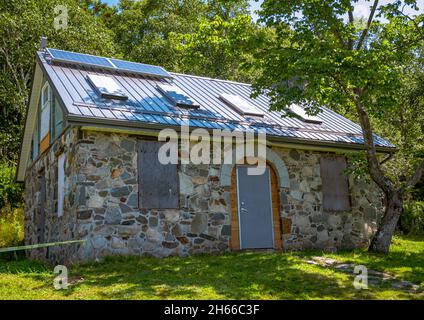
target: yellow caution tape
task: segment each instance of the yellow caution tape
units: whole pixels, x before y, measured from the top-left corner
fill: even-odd
[[[5,248],[0,248],[0,253],[17,251],[22,250],[26,250],[35,249],[53,246],[63,245],[79,243],[85,243],[88,241],[86,240],[72,240],[70,241],[58,242],[39,244],[22,246]]]

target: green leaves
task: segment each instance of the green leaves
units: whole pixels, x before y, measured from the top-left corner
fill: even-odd
[[[41,1],[31,0],[25,1],[12,0],[0,3],[0,67],[2,71],[0,75],[0,129],[1,133],[0,144],[0,150],[2,159],[16,160],[18,156],[21,132],[31,83],[34,63],[35,53],[39,45],[41,36],[48,36],[48,46],[94,54],[111,55],[115,54],[115,47],[113,41],[113,33],[104,26],[101,20],[90,12],[79,6],[79,1],[73,0],[47,0]],[[67,10],[67,28],[56,30],[53,23],[59,14],[54,12],[57,5],[65,6]]]
[[[122,0],[113,18],[108,20],[108,25],[115,30],[115,38],[124,57],[130,60],[160,65],[171,71],[180,72],[238,80],[249,80],[248,74],[241,71],[239,65],[242,60],[250,57],[244,53],[252,48],[249,42],[255,32],[255,25],[251,20],[247,9],[249,1],[245,0],[232,1],[212,0],[207,1],[199,0],[141,1],[137,2]]]
[[[16,168],[12,165],[6,163],[2,161],[0,164],[0,209],[7,205],[13,208],[21,206],[23,201],[22,190],[22,186],[15,182],[15,174]]]
[[[192,73],[200,75],[218,78],[241,81],[250,81],[255,73],[251,69],[243,68],[246,61],[250,61],[252,58],[251,52],[253,48],[251,40],[255,36],[260,37],[259,33],[262,31],[253,22],[249,15],[240,15],[229,20],[225,20],[218,16],[211,20],[203,19],[196,30],[190,34],[173,34],[176,40],[179,44],[177,48],[181,54],[181,61],[180,68],[182,72]]]
[[[417,41],[409,44],[409,35],[413,30],[413,23],[404,24],[404,20],[399,21],[394,20],[384,24],[374,21],[370,26],[353,23],[345,18],[354,2],[344,1],[272,1],[265,1],[261,13],[262,21],[277,30],[277,40],[267,51],[267,55],[273,59],[277,56],[280,63],[261,65],[266,71],[257,83],[257,90],[270,88],[277,81],[288,80],[295,76],[303,78],[309,85],[301,92],[297,93],[303,97],[296,97],[295,90],[290,90],[286,92],[295,103],[302,99],[314,100],[322,104],[346,105],[350,103],[346,96],[338,93],[355,88],[366,89],[361,97],[363,103],[379,106],[373,110],[378,114],[378,108],[392,107],[396,102],[395,96],[400,84],[399,69],[402,65],[407,65],[412,58],[411,53],[412,47],[417,45]],[[363,28],[370,29],[361,50],[354,49],[363,34]],[[288,99],[280,97],[279,102],[283,104],[290,103]],[[290,45],[280,46],[286,39],[290,39]],[[328,93],[323,96],[320,92]],[[402,48],[396,50],[397,45]],[[258,59],[259,63],[264,60]]]
[[[260,20],[275,31],[275,38],[269,45],[254,56],[256,67],[262,71],[261,76],[255,80],[255,94],[266,92],[270,96],[273,110],[283,110],[289,105],[293,103],[319,108],[322,104],[345,115],[354,120],[358,120],[357,107],[364,108],[367,117],[371,119],[373,129],[396,144],[400,150],[391,164],[385,164],[390,176],[395,180],[401,171],[410,174],[413,170],[423,145],[424,127],[424,119],[421,112],[416,112],[418,104],[422,109],[423,92],[419,90],[419,75],[423,74],[424,15],[408,16],[402,11],[403,7],[416,7],[416,1],[396,1],[389,4],[377,6],[373,17],[360,20],[355,18],[353,7],[359,1],[339,0],[326,1],[310,0],[291,0],[285,1],[265,0],[260,13]],[[372,7],[375,1],[366,1]]]

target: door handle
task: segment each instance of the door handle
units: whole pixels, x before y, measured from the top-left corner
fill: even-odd
[[[248,212],[248,210],[243,207],[245,204],[245,202],[243,201],[241,201],[240,210],[241,212],[247,214]]]

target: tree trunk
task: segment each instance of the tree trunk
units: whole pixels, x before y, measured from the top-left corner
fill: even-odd
[[[357,88],[352,91],[354,95],[352,99],[356,105],[359,119],[361,124],[366,152],[369,172],[372,179],[380,188],[385,193],[386,206],[383,218],[379,224],[376,234],[372,238],[368,250],[371,252],[388,253],[390,246],[392,237],[398,221],[403,209],[403,197],[404,193],[402,189],[396,189],[391,179],[385,175],[381,168],[381,164],[378,160],[370,119],[361,100],[364,90]]]
[[[371,252],[381,253],[385,254],[389,252],[392,236],[395,230],[398,221],[403,209],[403,196],[401,191],[397,190],[393,190],[385,195],[386,201],[386,206],[383,218],[380,224],[376,233],[372,239],[368,250]]]

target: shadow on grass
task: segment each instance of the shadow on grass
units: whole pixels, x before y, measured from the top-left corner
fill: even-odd
[[[402,239],[397,238],[393,239],[391,250],[388,255],[368,252],[366,249],[346,250],[341,250],[334,254],[330,254],[322,252],[305,252],[299,253],[300,256],[307,257],[318,256],[323,255],[332,257],[344,263],[353,263],[357,265],[361,264],[373,270],[390,273],[403,280],[410,281],[417,284],[424,284],[424,236],[403,236]]]
[[[421,248],[402,252],[402,245],[399,246],[387,256],[371,254],[364,250],[342,251],[332,254],[315,251],[280,253],[269,253],[247,252],[212,255],[207,254],[192,256],[186,258],[172,257],[162,259],[143,257],[108,257],[101,263],[93,263],[70,267],[69,273],[71,285],[69,289],[54,292],[64,298],[95,299],[366,299],[381,298],[382,291],[391,298],[414,298],[406,293],[387,288],[372,288],[362,291],[355,290],[352,283],[354,277],[343,272],[304,263],[313,256],[328,255],[340,261],[366,265],[370,269],[390,272],[395,269],[403,268],[401,275],[409,280],[418,284],[423,281],[424,256]],[[53,275],[52,270],[41,263],[25,260],[0,263],[0,273],[21,274],[39,280],[44,277],[45,286],[51,286]]]
[[[84,276],[85,280],[81,285],[85,287],[94,287],[98,289],[99,298],[106,299],[129,299],[133,298],[162,299],[197,299],[201,298],[234,299],[295,299],[326,298],[341,299],[364,298],[373,298],[373,292],[359,292],[353,288],[351,277],[331,270],[323,270],[319,267],[307,265],[297,257],[287,253],[279,254],[238,253],[215,256],[201,255],[182,259],[174,257],[162,259],[129,257],[124,258],[118,257],[108,258],[102,263],[95,266],[90,265],[78,267],[75,272]]]

